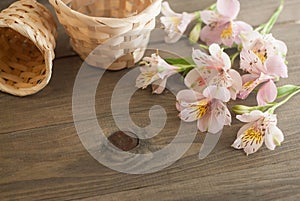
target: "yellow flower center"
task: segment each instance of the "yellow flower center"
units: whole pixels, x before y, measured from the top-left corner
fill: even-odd
[[[221,34],[221,38],[226,39],[230,38],[233,34],[232,23],[230,23],[228,27],[226,29],[225,28]]]
[[[197,112],[197,118],[199,118],[199,119],[203,117],[207,112],[209,107],[209,103],[208,100],[203,100],[197,105],[198,109],[197,107],[198,114]]]
[[[261,61],[263,64],[265,62],[267,58],[267,54],[266,51],[257,50],[253,50],[253,51],[258,57]]]
[[[247,82],[243,85],[243,89],[249,89],[252,85],[254,82],[255,81],[250,81],[248,82]]]
[[[243,141],[243,143],[247,143],[251,142],[252,145],[255,142],[257,144],[263,143],[262,142],[264,136],[264,132],[263,131],[259,129],[254,129],[256,128],[252,127],[248,129],[245,133],[245,134],[242,139]]]

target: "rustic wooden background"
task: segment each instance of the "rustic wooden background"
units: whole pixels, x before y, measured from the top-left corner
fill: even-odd
[[[264,147],[256,154],[246,157],[242,151],[236,151],[230,147],[241,124],[235,120],[231,128],[227,127],[214,151],[205,160],[199,160],[197,156],[205,135],[200,133],[192,146],[184,157],[168,168],[156,173],[145,175],[128,175],[111,170],[103,166],[90,156],[81,143],[76,132],[72,117],[72,91],[75,77],[82,63],[80,59],[71,49],[68,43],[68,39],[61,26],[58,26],[59,35],[54,64],[52,80],[46,88],[36,95],[24,98],[14,97],[0,92],[0,200],[72,200],[79,199],[108,201],[145,200],[160,200],[164,201],[199,200],[300,200],[300,143],[299,126],[300,118],[299,95],[278,110],[279,127],[283,130],[286,138],[282,146],[273,151],[269,151]],[[175,98],[169,92],[159,96],[152,96],[149,89],[136,93],[132,99],[131,108],[131,114],[134,121],[139,125],[148,125],[148,109],[155,104],[161,105],[165,108],[169,118],[164,130],[155,138],[144,141],[141,149],[146,147],[151,150],[156,150],[168,144],[177,132],[179,122],[174,104]],[[280,81],[280,85],[288,83],[300,85],[300,20],[300,0],[287,0],[284,10],[273,30],[274,36],[286,42],[289,49],[288,57],[289,65],[289,79]],[[116,72],[107,72],[99,85],[107,87],[99,88],[96,98],[98,120],[108,135],[116,130],[109,106],[111,94],[115,84],[128,70]],[[255,26],[265,22],[279,4],[279,0],[241,0],[242,9],[238,18],[248,22]],[[213,3],[213,0],[169,0],[171,5],[177,12],[200,10]],[[0,9],[7,7],[14,0],[1,0]],[[252,95],[246,103],[254,104],[255,100]],[[41,0],[47,7],[51,8],[46,0]]]

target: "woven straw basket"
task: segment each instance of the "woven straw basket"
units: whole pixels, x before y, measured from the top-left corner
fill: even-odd
[[[160,12],[162,0],[49,0],[55,9],[60,22],[65,28],[67,33],[71,39],[71,44],[74,50],[90,65],[112,70],[119,70],[127,67],[131,67],[142,58],[149,42],[150,33],[155,27],[155,18]]]
[[[22,0],[14,3],[8,8],[4,10],[0,13],[0,90],[13,95],[24,96],[33,94],[44,88],[50,80],[52,68],[52,61],[54,58],[54,54],[56,27],[54,20],[50,12],[45,7],[33,0]]]

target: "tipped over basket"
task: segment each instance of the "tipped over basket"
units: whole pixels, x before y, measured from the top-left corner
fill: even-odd
[[[4,92],[19,96],[24,96],[33,94],[44,88],[48,83],[51,77],[52,67],[52,61],[54,58],[55,38],[56,32],[56,25],[52,15],[44,6],[34,0],[21,0],[14,3],[9,7],[0,13],[0,90]]]
[[[71,45],[76,52],[90,65],[112,70],[119,70],[127,67],[131,67],[142,58],[149,42],[150,33],[155,27],[155,18],[160,12],[162,0],[77,0],[49,0],[55,9],[60,22],[65,28],[67,33],[71,39]]]

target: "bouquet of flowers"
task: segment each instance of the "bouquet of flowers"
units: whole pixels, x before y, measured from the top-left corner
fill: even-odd
[[[226,126],[231,125],[232,117],[227,105],[230,100],[245,99],[252,93],[257,93],[257,106],[236,105],[231,109],[238,114],[236,118],[246,124],[240,128],[232,145],[236,149],[243,149],[247,155],[256,152],[264,143],[268,149],[273,150],[283,142],[284,138],[283,132],[277,126],[277,118],[274,110],[286,102],[300,91],[300,86],[288,85],[277,87],[276,83],[279,79],[288,77],[288,70],[286,58],[287,52],[287,47],[285,43],[274,38],[270,32],[282,11],[284,4],[282,0],[278,8],[267,23],[255,28],[245,22],[235,20],[240,10],[240,4],[238,0],[218,0],[215,4],[204,10],[191,13],[177,13],[172,10],[167,2],[163,2],[161,22],[164,26],[166,34],[165,41],[169,43],[175,43],[182,37],[191,22],[196,21],[196,24],[190,33],[189,38],[192,43],[199,43],[199,49],[193,49],[192,59],[162,59],[157,53],[143,59],[143,64],[140,68],[141,72],[136,81],[136,86],[143,89],[152,84],[153,93],[160,94],[164,91],[168,78],[177,73],[182,73],[184,77],[184,82],[188,89],[180,91],[177,95],[177,101],[176,106],[179,112],[180,119],[186,122],[192,122],[197,121],[198,128],[201,132],[218,133]],[[233,65],[239,56],[239,66],[241,73],[234,69]],[[234,49],[236,53],[229,55],[224,52],[228,49]]]

